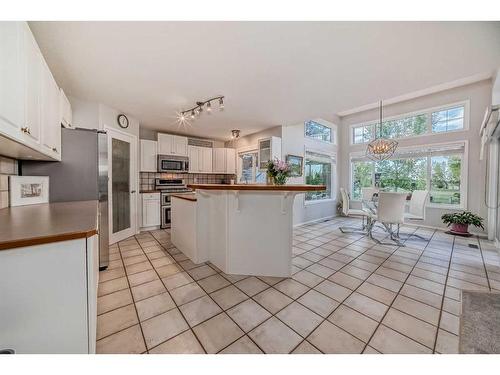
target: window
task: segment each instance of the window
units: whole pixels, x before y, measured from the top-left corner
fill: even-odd
[[[432,113],[432,132],[446,132],[456,130],[463,129],[464,125],[464,106],[461,106],[435,112]]]
[[[239,167],[238,182],[245,183],[266,183],[266,175],[265,171],[260,171],[257,167],[258,154],[256,150],[251,152],[241,153],[237,156],[239,156]]]
[[[435,204],[459,205],[461,198],[461,155],[448,155],[446,156],[433,156],[431,159],[431,175],[430,201]]]
[[[332,198],[332,167],[334,160],[332,157],[327,155],[306,151],[305,172],[305,176],[306,184],[317,185],[326,185],[326,191],[319,191],[307,192],[305,196],[305,201],[318,201]]]
[[[434,205],[466,208],[466,167],[464,163],[465,157],[466,141],[461,143],[427,146],[416,149],[399,149],[393,159],[375,162],[368,160],[365,156],[351,157],[351,198],[355,200],[361,199],[361,189],[365,187],[379,187],[382,191],[403,192],[410,192],[416,190],[429,190],[429,202]]]
[[[446,132],[460,130],[465,128],[465,118],[467,103],[463,103],[459,105],[430,109],[417,114],[408,114],[389,119],[383,122],[382,127],[382,137],[397,139],[408,137],[425,135],[429,135],[433,133]],[[351,140],[352,144],[360,144],[367,143],[375,137],[374,131],[381,132],[377,121],[366,124],[356,125],[352,127]]]
[[[314,121],[306,121],[305,124],[305,136],[312,139],[328,142],[332,142],[332,129],[329,127],[318,123]]]

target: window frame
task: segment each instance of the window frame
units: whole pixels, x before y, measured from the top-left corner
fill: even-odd
[[[256,180],[257,174],[260,170],[257,165],[259,156],[258,149],[252,148],[243,148],[236,151],[237,170],[236,171],[236,183],[246,183],[240,180],[240,175],[242,174],[243,168],[241,157],[241,155],[246,154],[256,154],[255,161],[256,165],[253,166],[252,177],[252,181],[249,181],[249,183],[256,184],[260,184],[264,185],[267,182],[259,182]]]
[[[468,204],[467,193],[468,195],[468,160],[469,144],[468,140],[464,140],[460,141],[447,142],[418,145],[420,146],[403,147],[399,149],[410,151],[425,148],[436,148],[442,146],[456,145],[465,147],[463,153],[458,153],[461,157],[461,180],[462,182],[460,188],[460,205],[432,203],[430,201],[430,195],[432,168],[431,158],[434,156],[440,156],[437,154],[433,155],[429,154],[425,156],[427,159],[427,165],[426,188],[429,192],[429,196],[426,203],[427,208],[453,209],[460,210],[467,210]],[[349,193],[352,198],[353,194],[353,163],[354,163],[353,159],[362,159],[365,153],[357,152],[351,152],[349,155]],[[375,181],[374,175],[375,167],[372,170],[372,187],[374,187]],[[352,202],[360,202],[360,199],[351,199]],[[374,162],[368,159],[364,160],[365,161]],[[450,155],[454,155],[451,152]],[[398,159],[397,157],[393,159]]]
[[[304,121],[304,138],[309,140],[311,141],[323,143],[323,144],[334,145],[336,144],[336,132],[334,127],[332,126],[327,125],[318,120],[310,119],[312,120],[308,120]],[[330,141],[327,141],[311,137],[307,135],[307,123],[310,122],[314,122],[320,125],[330,129]]]
[[[305,182],[306,178],[306,169],[307,153],[313,153],[325,156],[331,159],[331,174],[330,179],[331,189],[331,194],[330,198],[323,199],[317,200],[306,200],[306,196],[304,193],[304,206],[314,205],[319,203],[332,202],[337,200],[337,186],[338,186],[336,177],[337,175],[337,152],[329,152],[324,150],[311,148],[304,148],[304,172],[303,177]]]
[[[420,115],[427,115],[426,123],[427,127],[427,131],[423,134],[413,135],[405,137],[392,138],[396,140],[404,140],[424,137],[436,134],[447,134],[451,133],[464,132],[469,130],[470,108],[470,99],[460,101],[451,103],[444,105],[421,109],[421,110],[409,112],[388,117],[384,117],[383,121],[397,120],[414,117]],[[464,106],[464,124],[463,128],[441,132],[432,132],[432,113],[450,109],[460,106]],[[371,141],[359,143],[354,143],[354,129],[357,128],[378,125],[380,120],[371,120],[365,122],[357,123],[349,125],[349,142],[351,146],[365,145]]]

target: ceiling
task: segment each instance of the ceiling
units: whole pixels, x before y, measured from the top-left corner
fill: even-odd
[[[59,85],[70,95],[107,104],[133,116],[146,128],[223,139],[229,138],[231,129],[242,129],[242,135],[277,125],[295,124],[310,118],[323,118],[333,122],[336,114],[383,99],[393,98],[430,87],[480,74],[491,75],[500,64],[500,22],[30,22],[30,26]],[[192,107],[193,102],[221,94],[226,96],[224,111],[202,116],[190,125],[178,128],[175,112]]]

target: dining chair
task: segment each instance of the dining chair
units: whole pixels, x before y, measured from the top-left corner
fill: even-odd
[[[389,245],[394,245],[390,243],[384,243],[373,237],[372,232],[374,226],[376,222],[380,222],[386,229],[389,234],[391,240],[395,242],[399,246],[404,246],[404,244],[400,241],[398,233],[393,230],[393,224],[398,226],[404,223],[404,218],[406,199],[407,193],[380,192],[378,198],[378,205],[376,213],[371,213],[369,216],[368,232],[370,238],[380,244]]]
[[[405,213],[405,220],[411,220],[424,221],[425,219],[426,206],[427,198],[429,194],[429,190],[416,190],[412,192],[411,201],[410,199],[409,208],[407,213]],[[408,238],[412,236],[428,241],[429,239],[417,234],[409,234]]]
[[[364,187],[366,188],[361,188],[361,191],[362,199],[368,201],[373,199],[374,194],[379,192],[379,189],[374,187]]]
[[[362,220],[362,228],[350,227],[341,227],[339,228],[342,233],[361,233],[366,234],[365,216],[367,218],[367,213],[361,209],[351,209],[349,206],[349,197],[347,193],[344,188],[340,188],[341,195],[342,199],[342,212],[346,217],[355,216],[361,216]]]

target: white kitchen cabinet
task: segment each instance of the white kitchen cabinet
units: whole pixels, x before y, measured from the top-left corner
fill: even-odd
[[[194,146],[188,145],[189,169],[189,173],[213,173],[212,158],[212,148],[198,146]]]
[[[54,154],[54,158],[59,159],[61,158],[61,133],[59,101],[59,97],[60,91],[46,63],[43,61],[41,93],[41,145],[45,152],[49,154]]]
[[[236,174],[235,168],[236,164],[235,155],[235,149],[227,148],[213,148],[213,173],[230,174]]]
[[[162,133],[158,133],[158,153],[162,155],[188,156],[188,141],[186,137]]]
[[[67,97],[62,89],[60,89],[59,100],[60,116],[60,120],[61,124],[65,127],[70,128],[73,126],[72,123],[72,110],[71,105]]]
[[[158,141],[145,140],[141,139],[140,142],[140,172],[157,172],[157,147]]]
[[[202,147],[201,148],[200,146],[201,162],[201,172],[204,173],[212,173],[213,171],[213,162],[212,155],[213,157],[212,148]]]
[[[160,225],[160,192],[156,193],[145,193],[141,194],[142,198],[142,227],[151,227]]]
[[[281,152],[281,137],[272,137],[259,139],[258,144],[258,163],[259,169],[263,170],[266,169],[266,164],[271,160],[278,159],[282,159]]]

